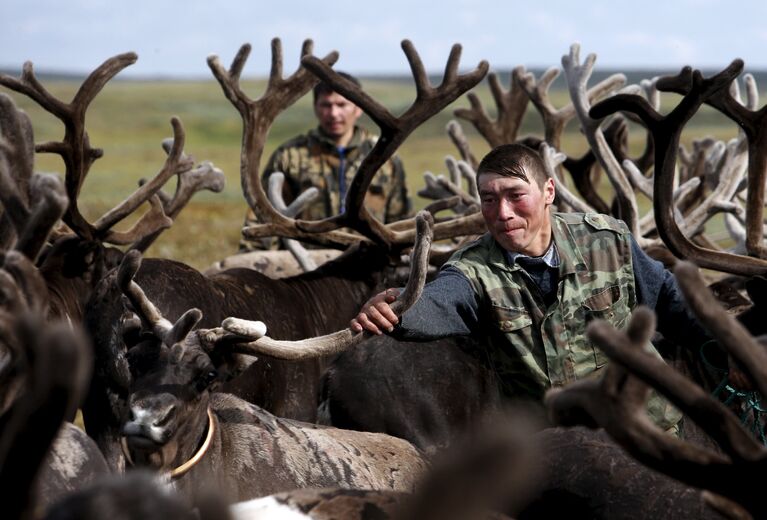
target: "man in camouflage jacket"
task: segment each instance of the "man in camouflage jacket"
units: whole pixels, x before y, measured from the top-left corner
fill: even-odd
[[[278,147],[270,158],[262,177],[265,187],[270,174],[277,171],[285,174],[284,197],[288,204],[303,191],[311,187],[317,188],[321,195],[302,213],[301,218],[316,220],[342,213],[347,190],[362,161],[376,143],[377,137],[356,124],[362,113],[361,109],[323,83],[319,83],[314,90],[314,109],[319,123],[317,128],[290,140]],[[387,223],[408,217],[411,209],[405,182],[405,173],[400,159],[394,156],[377,172],[367,191],[365,206],[375,218]],[[259,239],[251,240],[243,238],[240,243],[240,252],[268,247],[270,241]],[[244,227],[257,223],[257,218],[250,209],[246,216]],[[342,71],[341,75],[359,85],[358,80]]]
[[[426,285],[422,298],[399,320],[388,305],[396,299],[397,290],[389,289],[368,301],[350,325],[356,331],[367,330],[376,334],[386,330],[402,340],[429,340],[452,335],[468,334],[484,338],[485,350],[479,355],[495,370],[506,397],[540,400],[546,389],[596,374],[608,359],[584,334],[590,319],[605,319],[617,328],[626,326],[632,310],[641,303],[657,311],[659,331],[684,345],[700,345],[708,336],[688,311],[677,288],[673,275],[639,248],[625,224],[606,215],[551,213],[555,194],[554,181],[548,178],[538,153],[524,146],[511,144],[492,149],[477,168],[482,211],[489,232],[455,253],[442,269],[435,280]],[[663,429],[673,429],[682,415],[655,395],[649,402],[649,414]]]

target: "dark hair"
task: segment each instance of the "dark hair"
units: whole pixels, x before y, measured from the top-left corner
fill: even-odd
[[[490,151],[481,161],[477,169],[477,176],[492,173],[507,177],[515,177],[530,183],[533,179],[541,189],[548,177],[542,160],[539,154],[533,149],[521,144],[514,143],[501,145]]]
[[[326,83],[321,81],[314,87],[313,92],[313,99],[315,104],[319,96],[334,93],[335,91],[330,85]],[[360,81],[355,77],[345,72],[336,71],[340,76],[350,81],[356,85],[356,86],[361,87]]]

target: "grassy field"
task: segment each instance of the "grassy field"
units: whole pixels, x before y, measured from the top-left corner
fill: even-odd
[[[212,79],[208,81],[111,81],[88,110],[87,124],[92,146],[102,148],[105,156],[94,164],[81,193],[80,205],[87,218],[94,220],[129,194],[141,179],[153,176],[162,165],[165,157],[160,145],[162,139],[171,135],[170,118],[175,115],[182,120],[187,135],[185,150],[199,161],[210,160],[225,172],[227,184],[221,194],[199,193],[181,214],[172,228],[160,237],[147,254],[183,261],[200,269],[235,251],[246,206],[239,183],[241,122],[235,109],[225,98],[218,84]],[[399,150],[408,174],[408,183],[417,208],[426,203],[414,194],[423,185],[422,176],[425,171],[444,173],[444,156],[457,154],[444,130],[454,108],[469,106],[465,97],[420,127]],[[310,96],[306,96],[282,115],[272,128],[265,152],[264,161],[279,142],[306,130],[314,124]],[[409,80],[363,79],[366,91],[396,114],[403,112],[414,99],[415,91]],[[725,139],[736,136],[736,126],[705,107],[689,124],[683,139],[687,143],[706,134]],[[22,96],[10,94],[31,115],[37,142],[62,139],[63,128],[59,121]],[[570,122],[562,149],[572,156],[585,152],[586,144],[575,122]],[[60,99],[69,101],[79,85],[79,81],[43,81],[49,91]],[[531,104],[526,115],[521,134],[542,135],[541,119]],[[38,154],[36,170],[63,173],[63,165],[58,157]],[[475,155],[481,157],[489,148],[468,122],[462,126],[469,137]],[[255,80],[242,83],[252,99],[260,97],[265,83]],[[476,90],[489,112],[495,113],[487,85],[483,83]],[[566,91],[560,88],[552,91],[553,104],[558,107],[569,101]],[[645,140],[640,130],[631,133],[631,148],[637,152]],[[664,107],[673,106],[676,95],[664,99]],[[368,119],[362,123],[376,129]]]

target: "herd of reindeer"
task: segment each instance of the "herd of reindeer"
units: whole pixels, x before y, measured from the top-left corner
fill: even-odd
[[[215,55],[207,59],[213,75],[242,118],[241,179],[243,195],[262,223],[245,230],[248,237],[280,237],[306,272],[279,279],[245,266],[202,273],[173,259],[141,257],[199,190],[221,191],[223,172],[185,153],[182,121],[172,118],[173,138],[164,142],[167,158],[157,175],[92,223],[77,208],[81,186],[103,151],[92,147],[85,124],[89,104],[115,75],[138,59],[133,52],[115,56],[90,73],[69,103],[52,96],[27,62],[19,78],[0,74],[0,85],[28,97],[64,124],[63,140],[35,144],[30,118],[5,94],[0,94],[0,479],[4,518],[231,518],[402,519],[533,518],[565,515],[569,518],[761,518],[767,507],[760,499],[767,462],[760,405],[711,395],[723,376],[699,354],[665,344],[661,361],[642,350],[648,338],[660,343],[652,310],[637,307],[624,331],[595,321],[587,334],[612,360],[599,376],[549,391],[540,407],[502,403],[492,370],[480,357],[476,338],[458,337],[424,343],[400,343],[388,337],[357,334],[345,327],[364,301],[386,287],[406,285],[395,312],[403,313],[418,297],[425,280],[452,252],[484,231],[476,187],[477,160],[457,119],[446,129],[461,159],[447,159],[448,176],[427,174],[423,195],[434,200],[413,219],[385,224],[370,216],[363,201],[373,176],[417,127],[465,94],[471,106],[454,110],[492,146],[519,141],[539,150],[557,187],[556,210],[611,213],[625,221],[642,248],[672,269],[690,307],[729,358],[750,378],[756,395],[767,395],[767,354],[760,341],[767,256],[763,210],[767,162],[767,110],[759,108],[756,81],[746,73],[742,96],[738,79],[745,65],[738,59],[711,78],[686,66],[679,74],[628,85],[620,73],[589,87],[595,55],[581,61],[577,44],[561,60],[571,102],[555,108],[548,91],[561,69],[553,67],[537,78],[520,66],[512,71],[507,89],[485,61],[459,74],[460,45],[451,50],[440,85],[433,86],[412,43],[402,42],[417,94],[411,106],[397,116],[332,69],[337,52],[318,59],[305,41],[298,70],[284,77],[281,43],[274,39],[268,84],[260,98],[252,100],[239,83],[251,46],[244,45],[226,69]],[[345,213],[317,221],[300,220],[301,207],[316,194],[309,191],[288,205],[281,199],[279,174],[264,189],[259,168],[268,132],[277,117],[321,80],[362,108],[378,127],[379,138],[348,189]],[[737,136],[726,143],[709,137],[681,147],[680,133],[703,104],[714,108],[740,127]],[[677,438],[658,429],[646,415],[645,403],[652,388],[663,394],[686,415]],[[575,118],[590,147],[582,157],[568,157],[560,151],[564,127]],[[59,154],[65,166],[65,178],[33,171],[35,153]],[[517,135],[530,101],[543,119],[544,136]],[[344,252],[320,267],[298,241]],[[491,116],[473,90],[486,76],[496,108]],[[727,249],[706,230],[715,215],[730,234]],[[629,157],[628,132],[647,132],[641,156]],[[660,113],[660,93],[676,93],[673,109]],[[126,232],[114,229],[129,216],[136,221]],[[640,214],[640,195],[653,203]],[[80,409],[84,430],[71,422]],[[175,177],[173,195],[163,189]]]

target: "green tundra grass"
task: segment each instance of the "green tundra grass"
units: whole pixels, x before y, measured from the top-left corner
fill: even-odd
[[[80,207],[91,222],[132,192],[140,179],[152,177],[162,166],[165,155],[160,145],[162,139],[171,135],[170,118],[180,117],[186,132],[186,152],[199,161],[211,161],[225,172],[227,184],[223,193],[199,193],[183,211],[171,229],[163,233],[146,254],[183,261],[197,268],[204,268],[216,260],[235,252],[246,207],[239,181],[239,162],[242,125],[238,113],[226,99],[217,83],[212,79],[206,81],[111,81],[88,109],[86,122],[92,146],[104,149],[104,156],[93,165],[81,192]],[[417,129],[399,151],[408,173],[408,183],[417,209],[427,202],[414,195],[423,183],[422,176],[425,171],[445,173],[444,157],[458,154],[444,131],[456,108],[469,106],[465,96]],[[306,130],[315,123],[309,94],[279,117],[270,133],[263,162],[279,142]],[[362,79],[368,93],[396,114],[402,113],[416,96],[410,80]],[[705,107],[688,125],[683,138],[685,144],[705,134],[728,140],[736,135],[736,126]],[[0,88],[7,92],[29,113],[33,122],[36,141],[61,140],[64,126],[25,97]],[[586,150],[586,143],[575,122],[570,122],[563,143],[563,151],[571,155],[580,155]],[[50,92],[61,100],[69,101],[79,85],[78,81],[42,81]],[[542,135],[541,119],[530,104],[520,135]],[[489,147],[467,121],[462,121],[475,155],[480,158]],[[63,173],[63,164],[57,156],[38,155],[36,170]],[[254,100],[263,93],[264,81],[243,81],[243,88]],[[475,89],[491,115],[496,111],[485,82]],[[631,132],[631,146],[635,153],[640,151],[644,138],[640,128]],[[560,88],[552,91],[553,104],[558,107],[569,101],[566,91]],[[669,95],[664,101],[664,109],[674,105],[678,97]],[[368,119],[362,123],[376,129]],[[508,84],[508,75],[502,75],[503,82]]]

